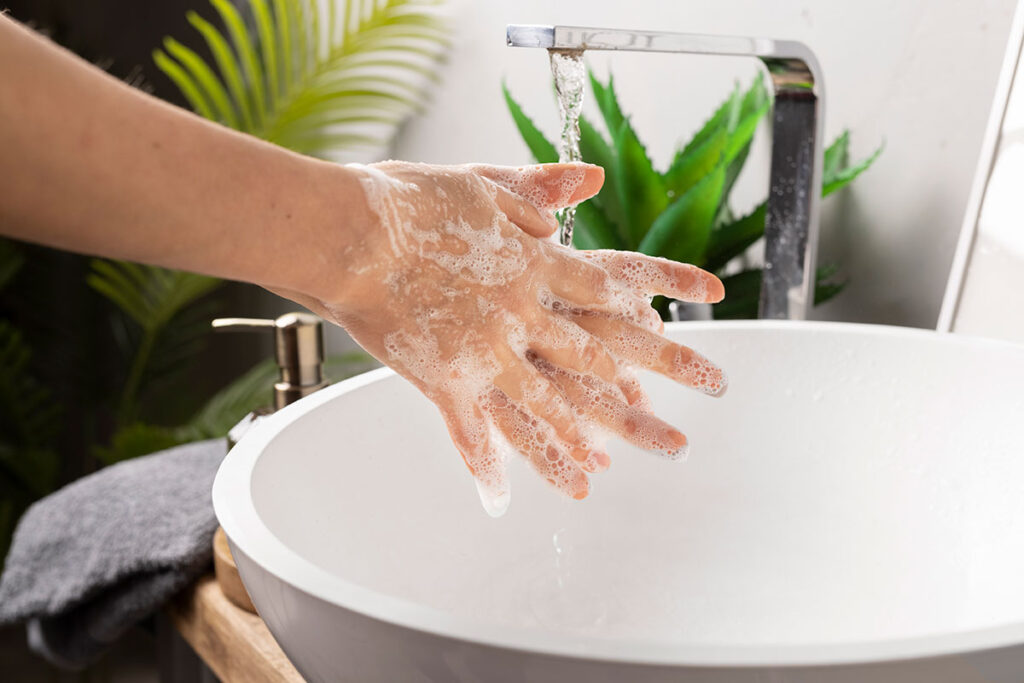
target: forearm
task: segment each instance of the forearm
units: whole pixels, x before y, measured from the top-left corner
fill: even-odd
[[[355,176],[344,168],[307,158],[219,126],[137,91],[4,17],[0,17],[0,179],[0,234],[68,250],[188,270],[271,286],[310,291],[306,279],[325,276],[310,262],[338,244],[340,230],[357,236],[367,223],[365,204]],[[325,229],[322,223],[340,214],[350,217],[346,224]],[[321,243],[331,234],[333,245]]]

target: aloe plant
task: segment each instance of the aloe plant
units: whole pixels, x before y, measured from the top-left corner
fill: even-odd
[[[730,194],[747,158],[758,125],[770,110],[772,100],[760,76],[743,92],[737,86],[691,139],[677,150],[665,171],[655,169],[628,116],[622,112],[611,75],[605,84],[588,71],[591,88],[608,137],[585,117],[580,118],[580,149],[583,160],[604,167],[607,181],[598,195],[578,206],[574,239],[576,248],[631,250],[700,266],[722,276],[728,297],[713,308],[716,319],[756,317],[762,272],[755,267],[731,272],[725,269],[763,236],[766,201],[744,216],[735,217],[729,203]],[[874,162],[882,148],[852,166],[849,160],[849,134],[847,130],[826,149],[823,170],[823,195],[829,194],[851,182]],[[558,153],[503,85],[507,106],[525,143],[538,163],[557,161]],[[839,267],[830,263],[818,269],[815,300],[818,304],[838,294],[846,283],[835,280]],[[660,299],[654,302],[664,319],[668,319],[668,302]]]

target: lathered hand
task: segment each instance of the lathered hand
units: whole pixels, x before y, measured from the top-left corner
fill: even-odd
[[[291,298],[347,328],[366,349],[416,384],[442,411],[455,442],[495,511],[508,503],[508,486],[499,442],[507,440],[560,489],[579,499],[588,493],[587,475],[609,465],[598,440],[602,432],[613,432],[643,447],[673,455],[686,445],[683,435],[653,416],[627,365],[646,366],[714,394],[723,388],[722,374],[693,352],[667,342],[645,296],[656,293],[704,302],[722,296],[719,280],[696,269],[632,254],[574,252],[544,240],[556,228],[551,210],[593,196],[603,180],[600,168],[576,165],[507,169],[481,166],[441,167],[390,162],[366,167],[346,167],[305,157],[210,123],[128,87],[0,15],[0,234],[44,245],[259,284]]]
[[[714,396],[726,388],[723,373],[697,353],[661,337],[663,326],[648,297],[659,294],[689,301],[710,302],[721,300],[724,288],[716,277],[695,267],[627,252],[573,251],[545,239],[557,228],[552,209],[580,202],[596,193],[604,179],[601,168],[578,163],[509,168],[482,166],[436,166],[389,162],[351,169],[359,175],[369,209],[380,224],[344,249],[344,294],[333,300],[304,301],[323,315],[342,325],[364,348],[416,385],[441,411],[454,442],[477,481],[484,502],[491,514],[500,514],[508,504],[509,491],[502,445],[505,440],[543,477],[574,499],[588,495],[588,474],[608,468],[609,459],[602,447],[602,435],[613,433],[638,446],[671,457],[680,457],[688,444],[684,435],[651,413],[650,406],[629,366],[646,367]]]

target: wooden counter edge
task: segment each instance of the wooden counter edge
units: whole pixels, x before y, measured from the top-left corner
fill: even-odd
[[[303,679],[285,655],[260,617],[236,607],[222,592],[213,574],[201,578],[191,587],[175,598],[165,609],[176,629],[223,683],[302,683]]]

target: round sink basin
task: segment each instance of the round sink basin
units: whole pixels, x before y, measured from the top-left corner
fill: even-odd
[[[731,388],[722,399],[707,398],[653,374],[642,378],[659,414],[689,435],[690,459],[674,463],[613,441],[611,470],[593,477],[589,499],[567,501],[520,463],[512,463],[512,506],[503,518],[489,518],[435,408],[406,381],[383,369],[343,382],[293,404],[252,431],[228,454],[213,486],[214,504],[254,604],[298,670],[310,681],[957,681],[1020,681],[1024,664],[1024,346],[879,326],[752,321],[670,324],[667,335],[704,352],[728,370]]]

